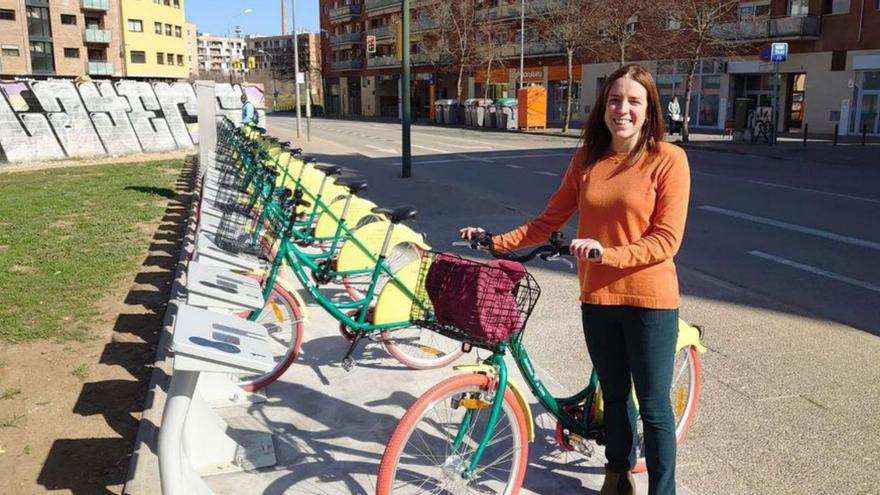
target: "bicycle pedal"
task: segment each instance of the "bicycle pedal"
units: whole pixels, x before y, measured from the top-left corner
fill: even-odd
[[[346,372],[350,372],[354,366],[355,362],[352,358],[348,357],[347,357],[342,360],[342,367]]]

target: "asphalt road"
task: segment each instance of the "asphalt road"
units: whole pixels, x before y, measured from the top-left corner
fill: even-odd
[[[708,326],[705,342],[710,351],[702,357],[704,382],[698,418],[679,454],[679,479],[696,493],[880,493],[876,475],[868,466],[880,464],[880,332],[880,198],[880,171],[865,164],[833,166],[713,152],[688,150],[692,176],[691,204],[684,244],[677,258],[683,298],[682,317]],[[413,228],[426,232],[433,247],[448,250],[458,228],[470,223],[498,232],[517,226],[539,212],[559,182],[577,142],[569,138],[424,126],[413,126],[413,179],[400,179],[400,128],[399,124],[316,119],[311,122],[311,141],[296,140],[294,118],[269,116],[270,133],[292,140],[321,161],[357,169],[371,181],[366,196],[381,204],[414,203],[421,210]],[[527,341],[532,358],[558,380],[577,389],[589,368],[576,306],[577,288],[574,272],[560,264],[531,267],[544,291],[528,330]]]

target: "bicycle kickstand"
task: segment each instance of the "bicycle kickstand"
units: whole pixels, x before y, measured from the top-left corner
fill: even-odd
[[[346,372],[350,372],[355,365],[355,360],[351,357],[353,353],[360,341],[364,334],[363,332],[358,331],[355,336],[342,360],[342,367]]]

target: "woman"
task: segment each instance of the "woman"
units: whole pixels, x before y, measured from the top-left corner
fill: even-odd
[[[649,72],[639,65],[628,65],[611,74],[602,89],[585,126],[582,146],[576,151],[562,182],[539,217],[516,229],[493,238],[496,249],[517,249],[545,242],[553,231],[559,230],[578,211],[577,238],[571,241],[571,254],[577,257],[585,340],[604,395],[607,438],[605,480],[600,495],[635,494],[631,471],[635,463],[637,440],[635,410],[630,397],[631,383],[635,385],[644,431],[650,495],[675,494],[675,444],[674,421],[669,395],[677,331],[679,292],[673,257],[681,245],[686,218],[690,186],[689,167],[684,151],[664,141],[663,113],[655,82]],[[463,238],[471,238],[484,230],[469,226],[459,231]]]

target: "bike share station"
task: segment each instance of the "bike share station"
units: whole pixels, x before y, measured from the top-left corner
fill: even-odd
[[[154,494],[375,493],[382,455],[403,415],[429,388],[457,374],[482,369],[476,358],[486,359],[491,353],[475,350],[459,356],[462,346],[454,340],[449,363],[427,370],[441,347],[432,334],[414,333],[415,348],[429,355],[426,362],[403,358],[407,337],[386,338],[395,331],[387,321],[409,320],[414,305],[392,281],[414,285],[422,259],[402,258],[395,275],[381,275],[386,280],[368,314],[378,331],[364,330],[363,339],[354,328],[361,307],[343,297],[354,292],[369,302],[373,285],[352,287],[366,256],[349,256],[353,244],[393,265],[399,245],[418,245],[420,254],[431,248],[405,223],[417,214],[412,206],[381,208],[357,195],[367,195],[365,180],[336,166],[317,163],[295,146],[253,130],[243,131],[221,114],[212,82],[195,83],[199,105],[200,149],[196,192],[158,356],[169,356],[157,363],[124,494]],[[590,456],[558,446],[558,422],[528,395],[517,395],[535,423],[529,430],[527,470],[521,493],[573,493],[602,487],[604,458],[600,447]],[[338,197],[333,207],[337,239],[346,222],[358,217],[363,225],[347,237],[334,263],[318,263],[307,276],[301,266],[283,266],[276,274],[268,257],[303,264],[333,251],[333,242],[324,239],[294,255],[279,246],[307,245],[294,228],[325,195]],[[570,395],[567,388],[543,372],[541,386],[559,396]],[[282,188],[293,169],[308,196]],[[516,390],[529,390],[519,373],[513,370],[507,378]],[[320,220],[305,236],[319,236],[323,225]],[[254,252],[240,249],[243,240],[253,241]],[[647,479],[639,482],[639,493],[647,493]],[[263,162],[275,160],[275,172]],[[283,162],[286,173],[277,174]]]

